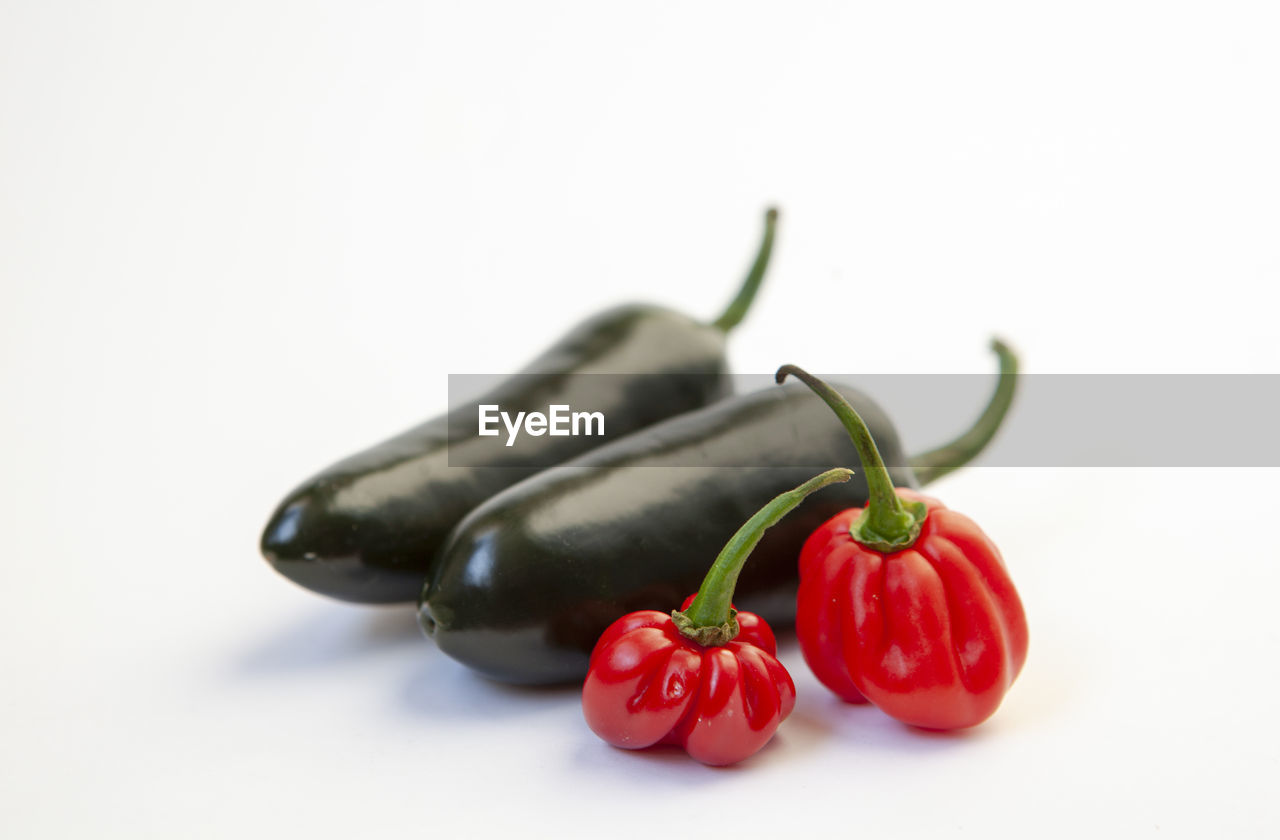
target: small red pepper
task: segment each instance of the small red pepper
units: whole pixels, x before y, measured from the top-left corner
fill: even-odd
[[[691,757],[710,765],[728,765],[747,758],[763,747],[795,706],[795,685],[776,655],[776,642],[770,627],[755,614],[732,609],[733,590],[746,559],[767,530],[814,491],[834,483],[849,481],[852,470],[832,469],[771,500],[733,535],[713,564],[695,595],[687,598],[681,610],[667,614],[649,609],[625,615],[606,629],[593,650],[583,690],[583,712],[590,729],[613,746],[637,750],[661,743],[681,745]]]
[[[1022,668],[1027,654],[1028,630],[1022,604],[995,545],[972,520],[932,499],[906,489],[895,489],[872,438],[861,418],[833,388],[790,364],[777,371],[778,383],[794,374],[831,406],[853,437],[870,489],[867,507],[842,511],[813,533],[800,551],[796,633],[805,659],[819,681],[849,703],[870,702],[897,719],[919,727],[944,730],[973,726],[991,717]]]

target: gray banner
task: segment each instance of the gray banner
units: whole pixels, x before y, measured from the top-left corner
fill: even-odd
[[[973,465],[1008,467],[1280,467],[1280,375],[1237,374],[1111,375],[1019,374],[1013,405],[998,434]],[[727,426],[761,424],[759,435],[741,434],[742,446],[696,446],[684,438],[711,435],[716,430],[687,411],[653,425],[662,414],[664,393],[675,390],[677,400],[706,387],[705,375],[672,376],[568,373],[549,383],[546,374],[450,374],[449,463],[453,466],[547,467],[634,433],[636,404],[647,413],[641,433],[654,441],[647,466],[752,467],[761,464],[761,447],[769,442],[769,465],[786,465],[788,442],[823,432],[824,418],[809,411],[775,411],[765,423],[756,409],[735,413],[729,404],[699,410],[721,422],[725,435],[734,435]],[[939,374],[873,375],[818,373],[826,381],[860,390],[893,420],[906,453],[898,462],[957,438],[978,418],[995,388],[996,376]],[[724,398],[745,403],[773,400],[758,392],[803,388],[800,384],[774,385],[772,374],[731,376],[733,395]],[[811,449],[792,466],[835,466],[814,463]],[[481,409],[486,408],[491,435],[480,436]],[[828,411],[830,424],[840,422]]]

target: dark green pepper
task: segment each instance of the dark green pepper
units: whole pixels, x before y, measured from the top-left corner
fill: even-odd
[[[671,611],[701,582],[707,562],[743,522],[770,499],[810,478],[815,470],[859,462],[844,427],[830,422],[829,410],[802,386],[783,386],[731,398],[656,425],[529,478],[488,500],[469,514],[449,538],[419,604],[419,623],[446,654],[496,680],[537,685],[575,680],[585,675],[591,648],[605,628],[621,615],[644,609]],[[736,605],[777,625],[794,622],[798,555],[804,539],[833,514],[867,502],[866,479],[859,473],[850,481],[811,498],[765,534],[737,583]],[[1016,378],[1016,357],[1000,343],[1001,380],[985,412],[971,430],[952,444],[911,459],[904,457],[897,433],[884,413],[862,393],[847,387],[838,388],[867,422],[897,486],[914,487],[972,459],[992,439],[1012,400]]]
[[[451,529],[476,505],[549,464],[567,460],[603,443],[601,438],[588,436],[536,437],[517,448],[488,447],[485,461],[464,467],[450,464],[450,448],[468,444],[451,435],[448,415],[427,421],[395,437],[334,464],[297,487],[280,503],[263,532],[260,550],[277,571],[304,587],[339,599],[367,603],[415,602],[431,563]],[[632,304],[607,311],[578,326],[524,369],[479,400],[513,412],[540,410],[552,404],[589,405],[609,418],[610,439],[719,400],[731,391],[724,351],[726,333],[743,319],[758,289],[771,255],[777,212],[770,209],[757,256],[736,298],[716,321],[707,324],[666,308]],[[564,376],[583,371],[619,374],[604,377]]]

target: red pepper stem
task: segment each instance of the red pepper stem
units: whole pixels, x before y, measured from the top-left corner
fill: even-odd
[[[907,503],[899,497],[870,432],[862,419],[847,401],[831,386],[794,365],[785,365],[777,371],[775,378],[779,384],[789,375],[795,375],[831,407],[847,430],[858,453],[866,478],[869,500],[862,514],[849,529],[854,539],[866,546],[886,552],[909,547],[919,534],[925,506],[917,502]]]
[[[754,262],[746,278],[734,299],[712,325],[726,333],[739,324],[745,317],[761,284],[770,259],[775,235],[778,212],[775,208],[769,208],[766,213],[764,233]]]
[[[745,562],[768,528],[774,525],[812,493],[831,484],[846,482],[853,476],[853,471],[845,468],[835,468],[818,475],[792,490],[782,493],[770,501],[740,527],[720,552],[703,581],[695,598],[683,614],[688,629],[681,627],[682,633],[706,644],[723,644],[736,635],[736,623],[731,607],[735,586]],[[715,634],[702,634],[706,642],[692,631],[723,628],[732,624],[731,634],[722,640]]]

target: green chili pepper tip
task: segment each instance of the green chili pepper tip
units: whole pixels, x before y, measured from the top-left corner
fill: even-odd
[[[727,332],[739,324],[745,317],[760,287],[771,256],[775,234],[778,212],[776,208],[769,208],[765,215],[765,228],[756,258],[744,282],[734,299],[712,325],[722,331]]]

